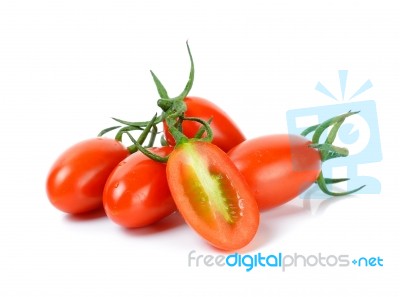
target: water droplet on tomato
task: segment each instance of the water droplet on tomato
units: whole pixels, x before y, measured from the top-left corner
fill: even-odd
[[[241,197],[238,201],[238,205],[241,210],[244,209],[244,201]]]
[[[117,182],[114,186],[114,188],[118,188],[119,184],[119,182]]]

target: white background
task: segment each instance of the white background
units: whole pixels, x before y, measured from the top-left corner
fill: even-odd
[[[109,1],[102,0],[39,1],[10,1],[0,0],[0,124],[2,137],[0,149],[0,296],[309,296],[399,296],[399,203],[398,185],[397,106],[400,79],[399,6],[393,1]],[[286,110],[335,103],[313,89],[319,80],[339,95],[337,70],[349,69],[348,87],[356,88],[369,78],[374,86],[357,100],[376,100],[383,153],[383,162],[364,166],[362,174],[378,177],[383,187],[380,195],[357,195],[321,205],[322,200],[312,200],[309,205],[298,199],[276,210],[264,213],[257,237],[242,253],[323,254],[380,257],[384,259],[384,267],[357,268],[299,267],[283,272],[278,269],[258,268],[246,273],[243,268],[188,267],[188,253],[193,249],[199,254],[218,254],[189,229],[176,214],[162,224],[139,230],[123,230],[103,216],[76,218],[64,214],[50,206],[45,193],[45,179],[51,164],[62,151],[78,141],[95,136],[101,129],[112,125],[111,116],[132,120],[146,120],[154,114],[157,94],[148,70],[154,70],[173,95],[178,95],[186,81],[190,67],[184,42],[189,40],[196,66],[195,83],[191,93],[212,100],[227,111],[243,129],[247,137],[286,131]]]

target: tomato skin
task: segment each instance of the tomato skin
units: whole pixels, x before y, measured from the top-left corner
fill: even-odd
[[[309,147],[310,141],[302,136],[294,135],[281,134],[275,135],[264,136],[248,140],[240,144],[231,150],[228,155],[245,178],[253,191],[258,203],[260,210],[270,209],[286,203],[300,194],[315,182],[321,170],[321,162],[320,153],[315,149]]]
[[[211,127],[213,131],[213,139],[212,143],[216,145],[226,152],[246,139],[244,135],[234,121],[219,107],[213,103],[205,99],[198,97],[186,97],[184,100],[187,106],[187,110],[185,113],[185,117],[196,117],[208,121],[212,117]],[[183,121],[183,133],[189,138],[193,138],[196,134],[201,126],[199,123],[191,121]],[[164,123],[165,138],[170,145],[175,145],[175,142],[172,136],[169,132],[165,122]]]
[[[174,200],[179,211],[185,220],[195,231],[212,245],[223,250],[235,250],[244,247],[252,240],[256,233],[259,225],[259,212],[256,200],[246,182],[225,152],[211,143],[198,141],[185,143],[177,146],[171,154],[167,163],[167,179]]]
[[[102,194],[105,183],[109,175],[117,164],[129,155],[128,150],[119,142],[113,139],[103,138],[94,138],[82,141],[72,146],[60,155],[51,168],[47,178],[46,187],[48,197],[50,201],[55,207],[64,212],[71,214],[76,214],[88,212],[102,207]]]
[[[104,188],[103,199],[104,207],[107,215],[111,220],[120,225],[127,228],[135,228],[147,226],[160,220],[176,211],[176,207],[171,195],[166,178],[166,164],[157,162],[150,159],[140,152],[131,155],[120,163],[110,175]],[[162,156],[168,155],[173,149],[172,147],[151,148],[152,153]]]

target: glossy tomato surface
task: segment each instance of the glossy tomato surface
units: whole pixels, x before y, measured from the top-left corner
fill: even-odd
[[[97,209],[102,207],[102,195],[104,186],[109,175],[118,163],[129,155],[128,150],[119,142],[113,139],[101,138],[93,138],[75,144],[60,155],[51,168],[47,178],[46,188],[48,197],[50,201],[55,207],[64,212],[72,214],[82,213]]]
[[[245,178],[253,191],[258,203],[260,210],[269,209],[284,204],[300,194],[315,182],[321,170],[321,164],[320,153],[315,149],[309,147],[310,141],[304,137],[295,135],[279,134],[281,135],[274,135],[264,136],[248,140],[240,144],[231,150],[228,155]]]
[[[187,106],[187,110],[185,113],[185,117],[197,117],[207,121],[212,118],[211,127],[213,131],[213,140],[212,142],[226,152],[246,139],[244,135],[234,121],[230,118],[228,114],[215,104],[205,99],[198,97],[186,97],[184,100]],[[199,123],[191,121],[183,121],[183,133],[189,138],[193,138],[201,127]],[[175,142],[172,136],[168,131],[168,130],[164,121],[164,131],[166,131],[165,136],[168,143],[174,146]]]
[[[174,212],[176,208],[169,189],[166,177],[166,164],[157,162],[150,159],[140,152],[133,154],[121,162],[119,164],[111,174],[104,188],[103,199],[104,207],[107,215],[111,220],[120,225],[129,228],[143,227],[149,225],[158,221]],[[162,156],[166,156],[172,151],[172,147],[151,148],[152,153]]]
[[[173,151],[167,163],[167,179],[174,200],[180,213],[188,224],[200,235],[215,247],[225,250],[234,250],[246,246],[253,238],[257,231],[259,223],[259,212],[256,201],[252,192],[238,170],[226,154],[215,145],[205,142],[190,142],[180,145]]]

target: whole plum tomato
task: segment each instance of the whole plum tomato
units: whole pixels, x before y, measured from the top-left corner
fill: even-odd
[[[358,112],[348,112],[341,115],[328,119],[320,124],[308,128],[299,135],[283,134],[263,136],[245,141],[229,151],[228,155],[245,178],[253,191],[260,210],[269,209],[284,204],[302,193],[315,182],[323,192],[331,196],[341,196],[350,194],[361,190],[364,186],[349,191],[339,192],[334,192],[328,189],[327,185],[347,181],[347,178],[325,178],[321,170],[321,164],[326,161],[335,158],[348,156],[348,149],[333,145],[336,135],[345,119]],[[332,126],[325,141],[320,143],[320,136]],[[311,141],[306,137],[310,132],[314,132]]]
[[[60,155],[51,168],[47,177],[46,188],[48,197],[50,201],[55,207],[64,212],[72,214],[76,214],[88,212],[102,207],[102,197],[103,189],[109,175],[118,163],[124,159],[129,155],[128,151],[120,142],[113,139],[103,138],[98,137],[82,141],[72,146]]]
[[[230,151],[228,155],[245,178],[253,191],[260,210],[269,209],[285,203],[297,196],[314,183],[317,179],[321,169],[321,159],[319,151],[313,148],[309,147],[310,141],[303,137],[295,135],[280,134],[274,135],[263,136],[245,141]]]
[[[110,175],[104,188],[103,199],[104,207],[107,215],[111,220],[120,225],[129,228],[143,227],[156,222],[176,211],[176,207],[168,186],[166,175],[166,164],[157,162],[149,158],[140,152],[136,152],[121,162],[119,164]],[[172,146],[148,149],[154,153],[161,156],[167,156],[173,150]]]

